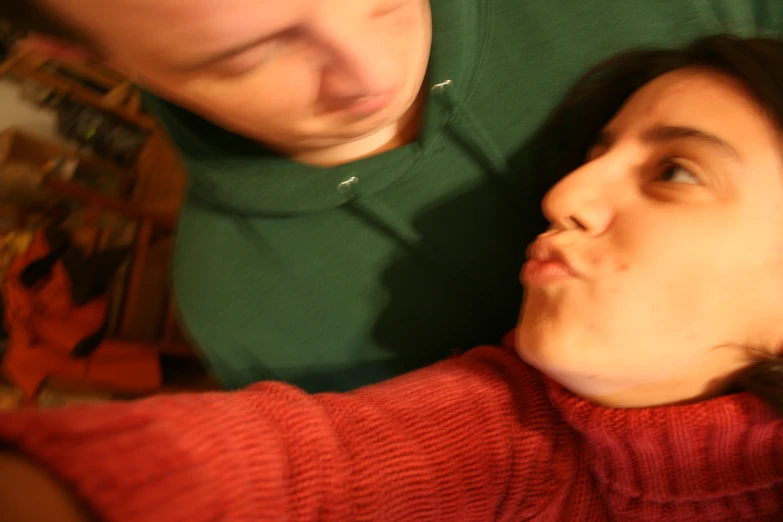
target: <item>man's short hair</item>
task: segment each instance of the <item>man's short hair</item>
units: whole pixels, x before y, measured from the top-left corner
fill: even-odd
[[[80,30],[64,20],[57,14],[48,9],[35,0],[0,0],[0,20],[6,20],[15,31],[29,31],[56,38],[65,42],[73,43],[94,48],[93,43],[86,33],[86,31]]]

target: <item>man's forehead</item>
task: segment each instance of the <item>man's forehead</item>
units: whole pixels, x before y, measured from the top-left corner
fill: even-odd
[[[170,32],[208,35],[214,33],[237,31],[243,27],[265,25],[273,26],[287,23],[307,12],[323,0],[222,0],[218,2],[214,0],[112,0],[108,2],[101,0],[42,0],[48,5],[69,18],[73,18],[82,26],[93,28],[101,32],[126,29],[126,32],[143,31],[156,26],[165,24]]]
[[[44,0],[80,27],[87,28],[112,55],[125,59],[159,62],[188,62],[215,51],[277,31],[298,21],[317,0],[222,0],[218,2],[211,0],[113,0],[109,2],[102,0]]]

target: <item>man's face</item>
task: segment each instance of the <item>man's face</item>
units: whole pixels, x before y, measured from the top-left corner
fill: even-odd
[[[326,148],[359,139],[396,123],[408,112],[420,91],[428,61],[431,37],[429,2],[424,0],[90,0],[42,0],[78,27],[86,28],[103,47],[111,62],[149,89],[225,127],[292,154],[313,149]]]
[[[719,390],[720,381],[748,362],[743,346],[775,351],[783,340],[783,167],[779,129],[736,81],[715,72],[685,68],[660,77],[640,89],[612,119],[584,165],[563,179],[546,197],[542,206],[553,227],[529,252],[535,260],[521,274],[527,290],[517,342],[521,357],[578,393],[609,405],[642,406],[692,399]]]

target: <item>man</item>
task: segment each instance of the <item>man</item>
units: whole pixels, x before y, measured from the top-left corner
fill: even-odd
[[[515,284],[527,240],[539,231],[538,202],[548,182],[531,165],[535,131],[567,85],[590,65],[618,49],[648,45],[678,45],[707,33],[730,31],[746,36],[782,34],[783,4],[777,0],[598,0],[578,2],[567,0],[129,0],[38,0],[14,6],[12,16],[37,28],[85,42],[158,97],[150,102],[184,156],[191,178],[181,222],[174,268],[177,296],[185,324],[219,378],[229,388],[264,379],[283,379],[313,391],[350,389],[427,364],[459,348],[495,342],[514,325],[520,292]]]

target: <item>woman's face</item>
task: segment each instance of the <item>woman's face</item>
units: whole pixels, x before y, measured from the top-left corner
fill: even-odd
[[[783,171],[781,133],[739,82],[716,72],[692,68],[664,74],[636,92],[605,128],[584,165],[560,181],[546,196],[542,207],[552,226],[529,250],[530,258],[521,275],[527,290],[516,341],[522,358],[580,395],[609,406],[634,407],[688,401],[718,393],[729,375],[749,363],[746,346],[775,352],[783,341]]]

